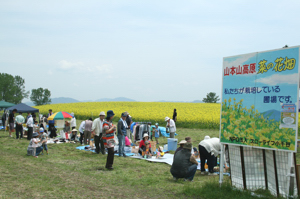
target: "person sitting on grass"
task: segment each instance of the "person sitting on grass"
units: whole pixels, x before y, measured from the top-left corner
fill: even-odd
[[[146,147],[145,142],[148,141],[149,141],[149,136],[146,132],[143,137],[143,140],[140,141],[139,148],[139,154],[142,155],[142,152],[145,151]],[[152,154],[151,147],[151,143],[149,143],[149,147]]]
[[[178,180],[180,178],[184,178],[186,182],[187,181],[193,181],[193,179],[197,169],[198,163],[194,157],[195,156],[191,155],[192,145],[191,143],[185,143],[182,150],[178,151],[174,156],[174,160],[171,168],[170,171],[172,175],[174,180]]]
[[[48,152],[47,141],[48,135],[45,131],[44,128],[40,128],[39,132],[40,132],[39,138],[41,143],[42,143],[42,148],[43,148],[42,153],[43,155],[44,150],[46,151],[47,155],[49,155]]]
[[[35,148],[35,156],[33,157],[38,158],[38,156],[43,149],[44,148],[40,145],[44,142],[40,142],[40,139],[38,138],[39,136],[39,134],[35,132],[35,133],[32,134],[33,139],[32,137],[31,142],[32,143],[31,147]]]
[[[161,146],[159,146],[157,152],[156,158],[160,158],[164,156],[163,147]]]
[[[152,158],[152,155],[150,146],[150,142],[149,141],[145,141],[145,147],[142,152],[142,157],[147,158]]]

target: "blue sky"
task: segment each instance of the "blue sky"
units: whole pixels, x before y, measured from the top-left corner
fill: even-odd
[[[47,88],[51,91],[53,97],[70,97],[80,100],[95,100],[101,98],[127,97],[140,101],[157,101],[161,100],[176,101],[185,101],[202,100],[208,92],[215,92],[220,96],[222,89],[222,73],[223,57],[280,48],[285,45],[294,46],[300,44],[299,1],[199,1],[126,1],[76,1],[39,1],[35,0],[21,1],[1,1],[0,2],[0,72],[23,76],[26,82],[25,86],[27,90],[40,87]]]

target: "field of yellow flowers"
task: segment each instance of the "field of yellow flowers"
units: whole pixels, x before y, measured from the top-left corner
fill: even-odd
[[[208,129],[220,129],[220,109],[221,105],[217,103],[208,104],[206,103],[181,103],[159,102],[82,102],[78,103],[74,103],[54,104],[49,105],[37,106],[34,108],[38,108],[42,114],[48,114],[48,110],[52,109],[54,113],[59,111],[74,112],[77,119],[88,119],[89,117],[96,118],[101,111],[113,110],[116,113],[114,121],[117,121],[123,111],[128,111],[132,117],[134,121],[139,122],[147,122],[158,123],[163,126],[166,124],[164,120],[166,116],[172,118],[174,108],[178,109],[177,110],[177,127],[195,128]]]
[[[240,144],[263,147],[281,149],[291,150],[295,150],[295,136],[296,130],[289,128],[279,128],[281,122],[278,122],[264,118],[264,116],[255,109],[254,105],[249,108],[243,107],[243,99],[238,102],[234,99],[229,98],[228,102],[226,99],[222,103],[222,109],[221,132],[221,141],[229,143],[233,143]]]

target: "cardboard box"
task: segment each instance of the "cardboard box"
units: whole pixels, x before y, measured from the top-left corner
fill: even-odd
[[[156,150],[156,141],[150,141],[152,151],[155,152]]]

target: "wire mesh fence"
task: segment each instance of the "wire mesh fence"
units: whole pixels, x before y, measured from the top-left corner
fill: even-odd
[[[291,168],[294,164],[291,152],[269,150],[265,150],[265,161],[264,158],[264,150],[250,147],[244,147],[229,145],[229,152],[231,173],[231,177],[232,185],[238,188],[245,188],[250,190],[263,189],[268,189],[271,193],[275,195],[279,194],[285,196],[291,194],[295,196],[297,195],[297,187],[296,178],[294,177],[291,178],[290,174]]]

